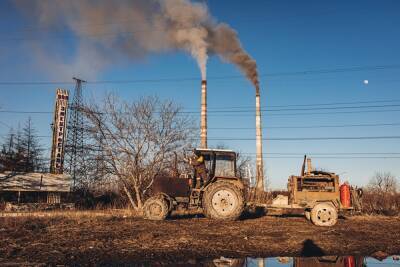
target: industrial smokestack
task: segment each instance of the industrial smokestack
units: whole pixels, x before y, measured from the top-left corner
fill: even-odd
[[[257,180],[256,187],[256,191],[259,192],[263,192],[264,190],[264,172],[263,165],[262,144],[262,128],[261,124],[260,93],[258,85],[256,88],[256,182]]]
[[[206,80],[202,80],[201,87],[201,121],[200,130],[201,130],[200,134],[201,142],[200,147],[203,148],[207,148],[207,84]]]

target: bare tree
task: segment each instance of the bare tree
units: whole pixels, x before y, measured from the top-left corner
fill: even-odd
[[[377,172],[371,179],[367,187],[365,188],[362,203],[363,201],[363,208],[364,212],[371,213],[375,213],[389,215],[394,215],[399,214],[400,200],[400,193],[398,193],[398,182],[395,176],[388,172]]]
[[[370,180],[368,187],[369,187],[371,191],[374,191],[378,193],[385,193],[383,194],[392,193],[396,193],[398,185],[396,177],[389,172],[377,172]]]
[[[114,95],[108,95],[104,100],[102,106],[93,104],[85,108],[85,113],[92,125],[91,134],[101,148],[103,157],[109,173],[118,178],[134,209],[139,211],[142,207],[144,198],[150,189],[155,177],[169,169],[175,158],[174,152],[182,150],[191,144],[191,120],[186,116],[180,115],[180,107],[169,101],[161,101],[156,97],[146,97],[134,102],[123,101]]]
[[[237,164],[236,162],[237,168],[238,176],[242,178],[246,178],[248,179],[252,178],[250,177],[249,168],[251,173],[252,173],[253,165],[253,160],[251,156],[247,155],[245,155],[239,152],[237,155]]]

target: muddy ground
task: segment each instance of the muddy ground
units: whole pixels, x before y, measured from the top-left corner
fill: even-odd
[[[176,218],[161,222],[153,222],[134,217],[118,215],[86,215],[63,216],[59,214],[48,217],[29,216],[17,217],[0,217],[0,264],[13,263],[36,263],[78,265],[121,265],[136,262],[158,262],[169,263],[201,258],[238,257],[252,256],[256,257],[279,256],[357,255],[370,255],[377,251],[383,251],[389,254],[400,254],[400,217],[374,217],[358,216],[340,220],[336,226],[329,228],[316,227],[301,217],[270,217],[250,218],[232,222],[220,222],[202,218]]]

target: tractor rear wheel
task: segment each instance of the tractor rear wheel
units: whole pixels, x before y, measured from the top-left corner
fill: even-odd
[[[325,226],[327,227],[332,226],[336,224],[338,218],[338,214],[336,208],[330,203],[320,203],[315,205],[311,211],[311,220],[315,225],[320,226]]]
[[[223,181],[217,181],[207,187],[203,195],[202,204],[204,211],[205,215],[209,218],[219,220],[235,220],[239,218],[243,211],[244,207],[244,198],[242,190],[241,190],[231,182]]]
[[[167,202],[164,197],[160,196],[155,196],[146,200],[143,207],[144,218],[150,220],[165,220],[168,215],[169,211],[168,203]]]

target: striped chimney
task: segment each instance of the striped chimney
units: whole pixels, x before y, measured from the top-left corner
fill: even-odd
[[[203,148],[207,148],[207,84],[206,80],[202,80],[201,85],[201,115],[200,136],[201,142],[200,147]]]
[[[262,143],[262,131],[261,120],[260,99],[260,91],[258,85],[256,88],[256,190],[259,191],[264,191],[264,175],[263,164]]]

